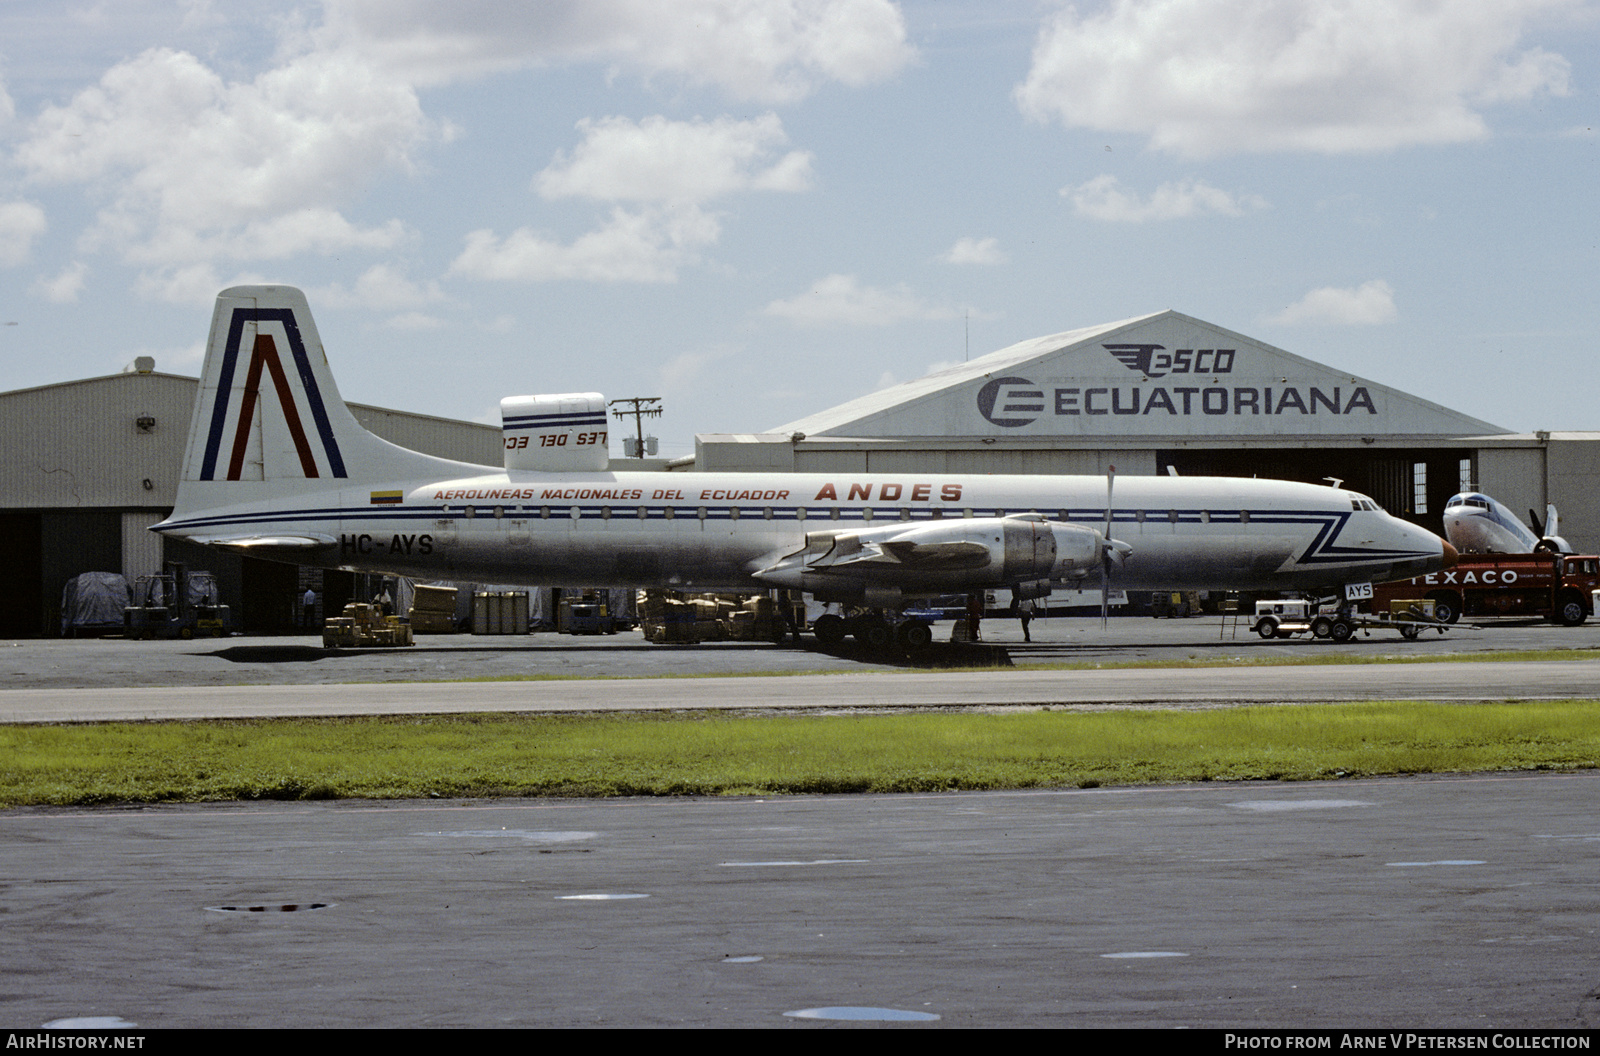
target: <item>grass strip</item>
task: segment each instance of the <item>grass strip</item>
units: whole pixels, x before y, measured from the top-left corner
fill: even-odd
[[[498,715],[88,724],[0,727],[0,803],[9,806],[287,799],[533,796],[734,795],[1077,787],[1218,780],[1306,780],[1390,774],[1592,768],[1600,764],[1600,709],[1593,700],[1471,704],[1390,702],[1182,711],[927,713],[845,716],[745,717],[714,713],[528,717]]]

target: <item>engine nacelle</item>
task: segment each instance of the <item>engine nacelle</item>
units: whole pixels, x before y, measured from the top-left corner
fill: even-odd
[[[501,401],[504,465],[507,470],[562,471],[605,471],[609,465],[606,400],[599,392],[509,397]]]
[[[805,591],[824,599],[857,601],[870,593],[885,594],[889,589],[915,585],[924,593],[933,588],[949,592],[1081,578],[1100,568],[1102,545],[1100,533],[1091,528],[1025,517],[946,520],[909,526],[902,523],[855,530],[829,530],[807,533],[805,547],[755,574],[764,582]]]

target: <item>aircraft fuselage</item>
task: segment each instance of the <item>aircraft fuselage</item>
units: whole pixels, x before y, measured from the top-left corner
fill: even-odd
[[[985,476],[854,476],[845,474],[511,473],[486,469],[482,476],[423,482],[384,482],[322,489],[307,480],[291,499],[219,505],[189,517],[175,516],[161,530],[202,542],[256,535],[248,553],[308,564],[428,578],[534,585],[565,584],[751,589],[754,573],[805,544],[806,534],[942,522],[959,535],[958,523],[1028,515],[1101,531],[1106,519],[1106,480],[1102,477]],[[1123,476],[1116,481],[1110,536],[1131,546],[1132,554],[1114,576],[1118,588],[1142,590],[1236,589],[1255,590],[1319,589],[1349,582],[1403,578],[1440,567],[1440,540],[1341,489],[1283,481]],[[267,540],[276,535],[318,542],[277,553]],[[973,580],[966,572],[950,574],[952,591]],[[926,573],[926,591],[941,589],[938,573]]]

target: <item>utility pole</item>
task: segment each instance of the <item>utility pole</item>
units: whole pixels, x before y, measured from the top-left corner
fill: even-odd
[[[643,458],[645,454],[645,440],[642,428],[642,417],[659,417],[664,410],[659,406],[651,406],[660,404],[660,397],[636,397],[618,399],[609,401],[608,406],[615,408],[611,413],[620,420],[631,416],[635,418],[636,432],[636,439],[631,450],[625,440],[625,457]],[[631,405],[631,407],[618,407],[618,405]]]

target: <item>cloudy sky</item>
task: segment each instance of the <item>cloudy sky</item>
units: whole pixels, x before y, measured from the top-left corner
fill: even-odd
[[[662,454],[691,454],[694,433],[759,431],[1023,339],[1172,308],[1514,429],[1600,429],[1600,4],[1593,0],[904,0],[452,0],[0,0],[0,390],[112,373],[144,353],[170,372],[195,374],[215,292],[238,282],[276,281],[305,288],[347,400],[495,422],[501,396],[565,390],[663,398]]]

